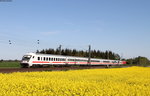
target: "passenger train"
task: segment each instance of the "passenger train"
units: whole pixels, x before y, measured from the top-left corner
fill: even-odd
[[[22,67],[29,67],[27,68],[35,66],[54,65],[103,65],[107,66],[116,65],[121,65],[126,64],[126,61],[116,60],[100,59],[92,58],[89,60],[88,58],[82,57],[69,56],[57,55],[47,54],[31,53],[27,53],[27,54],[23,56],[21,63],[20,63]]]

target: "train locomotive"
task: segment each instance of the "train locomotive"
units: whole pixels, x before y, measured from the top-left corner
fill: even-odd
[[[56,66],[59,65],[65,66],[66,65],[88,65],[92,66],[101,65],[108,66],[117,65],[121,65],[126,64],[126,61],[116,60],[102,59],[90,58],[90,62],[89,63],[89,58],[83,57],[68,56],[58,55],[47,54],[31,53],[26,53],[28,54],[24,55],[22,59],[20,64],[21,64],[22,67],[26,67],[27,68],[35,66],[39,66],[52,65]]]

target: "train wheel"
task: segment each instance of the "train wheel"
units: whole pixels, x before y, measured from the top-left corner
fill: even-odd
[[[30,66],[28,65],[21,65],[21,68],[30,68]]]

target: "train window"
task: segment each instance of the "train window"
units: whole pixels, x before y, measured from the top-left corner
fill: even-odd
[[[62,60],[63,61],[65,61],[63,57]]]
[[[53,61],[55,61],[55,58],[53,58]]]
[[[45,62],[45,58],[44,56],[44,60]]]
[[[80,59],[76,59],[76,61],[84,62],[86,60]]]
[[[87,60],[82,60],[85,62],[87,62]]]
[[[36,56],[31,57],[34,58]]]
[[[48,57],[47,56],[46,61],[48,61]]]
[[[51,58],[49,58],[49,61],[51,61]]]
[[[63,61],[63,58],[60,58],[60,61]]]
[[[38,57],[38,60],[40,60],[40,57]]]
[[[102,61],[105,63],[110,63],[110,61]]]
[[[64,57],[63,59],[62,57],[62,61],[65,61]]]
[[[68,59],[68,61],[71,61],[71,59]]]
[[[99,62],[101,61],[95,60],[91,60],[91,62]]]
[[[42,61],[42,56],[41,59]]]
[[[68,61],[73,61],[73,59],[68,59]]]
[[[117,63],[117,61],[112,61],[112,63]]]

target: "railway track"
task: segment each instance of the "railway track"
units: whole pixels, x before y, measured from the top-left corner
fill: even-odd
[[[41,71],[64,71],[71,70],[84,69],[94,69],[105,68],[105,66],[82,66],[78,67],[80,66],[74,67],[64,67],[60,66],[62,67],[54,67],[40,68],[0,68],[0,73],[7,73],[20,72],[28,72]]]

